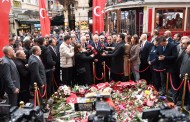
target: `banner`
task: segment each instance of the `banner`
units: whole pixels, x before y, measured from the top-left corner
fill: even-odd
[[[0,3],[0,19],[1,17],[0,22],[0,57],[4,56],[3,55],[2,49],[4,46],[9,44],[9,14],[11,5],[10,0],[1,0]]]
[[[39,0],[39,13],[40,17],[41,31],[43,37],[46,35],[50,35],[50,18],[49,20],[48,14],[46,8],[46,0]]]
[[[100,33],[103,31],[104,31],[104,9],[106,2],[106,0],[93,0],[93,12],[92,10],[93,14],[92,12],[93,16],[93,33],[97,32]]]

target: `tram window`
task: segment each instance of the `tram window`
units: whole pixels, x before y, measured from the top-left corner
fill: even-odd
[[[187,20],[187,28],[190,28],[190,9],[188,9],[188,13]]]
[[[183,21],[184,21],[183,17],[184,13],[184,9],[156,9],[156,28],[159,29],[182,29],[183,27]]]

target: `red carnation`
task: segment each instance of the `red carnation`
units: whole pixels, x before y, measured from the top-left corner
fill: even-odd
[[[87,45],[88,50],[89,49],[92,49],[92,45],[88,44],[90,45]]]

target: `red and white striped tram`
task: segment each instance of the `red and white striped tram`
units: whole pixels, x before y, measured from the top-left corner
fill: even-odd
[[[116,0],[118,1],[112,0],[107,0],[107,3],[105,9],[105,30],[109,32],[114,32],[118,33],[123,32],[129,32],[131,35],[136,34],[140,35],[141,33],[146,32],[150,33],[154,29],[159,29],[160,34],[163,34],[165,30],[169,30],[173,33],[171,34],[179,33],[182,35],[190,35],[190,0]]]

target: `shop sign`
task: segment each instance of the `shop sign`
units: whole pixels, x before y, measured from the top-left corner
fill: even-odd
[[[88,28],[88,21],[81,21],[80,24],[80,30],[87,30]]]
[[[19,29],[29,29],[30,27],[30,25],[26,24],[21,24],[19,27]]]
[[[21,8],[21,1],[13,0],[13,7],[17,8]]]

